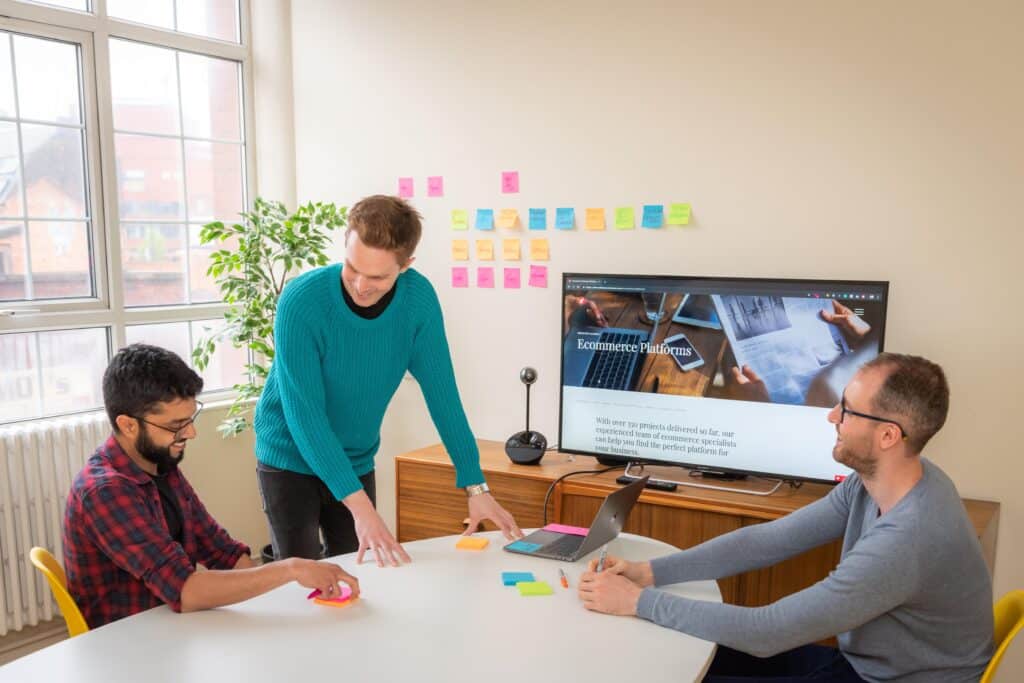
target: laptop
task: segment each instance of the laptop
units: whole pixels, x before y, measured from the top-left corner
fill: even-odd
[[[643,330],[590,326],[572,329],[565,341],[563,385],[570,386],[622,390],[631,390],[646,354],[639,350],[642,344],[650,339],[651,333]],[[617,344],[622,350],[613,350]]]
[[[573,562],[615,539],[621,531],[630,512],[643,490],[649,476],[645,476],[607,495],[586,534],[559,531],[546,528],[535,531],[521,539],[504,546],[505,551],[545,558]],[[549,525],[549,527],[561,527],[561,525]]]

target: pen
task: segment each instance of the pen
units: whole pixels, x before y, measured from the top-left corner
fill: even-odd
[[[603,571],[607,554],[607,544],[602,549],[599,558],[598,563],[595,570],[599,573]]]
[[[567,589],[568,587],[568,580],[566,575],[560,567],[558,570],[560,577],[560,581],[563,587]]]

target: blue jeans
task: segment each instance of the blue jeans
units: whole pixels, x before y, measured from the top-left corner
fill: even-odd
[[[750,683],[755,682],[786,683],[802,681],[832,681],[840,683],[859,683],[863,681],[839,650],[818,645],[807,645],[766,658],[760,658],[720,645],[703,683]]]

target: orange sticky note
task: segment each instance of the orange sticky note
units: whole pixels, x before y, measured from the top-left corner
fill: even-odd
[[[592,231],[601,231],[605,230],[605,210],[602,208],[587,208],[585,212],[585,229]]]
[[[517,210],[513,208],[500,209],[496,224],[498,228],[513,229],[517,227],[519,218]]]
[[[542,238],[538,239],[530,239],[530,259],[537,261],[545,261],[549,260],[549,244],[547,238]]]
[[[494,260],[494,252],[492,240],[487,239],[485,240],[476,240],[476,248],[477,260],[484,261],[490,261]]]
[[[485,549],[489,543],[489,539],[484,537],[462,536],[456,545],[456,548],[462,550],[472,550],[477,551]]]
[[[517,261],[521,259],[520,241],[517,239],[505,239],[503,242],[503,259],[507,261]]]
[[[452,259],[456,261],[465,261],[469,260],[469,245],[468,240],[452,240]]]

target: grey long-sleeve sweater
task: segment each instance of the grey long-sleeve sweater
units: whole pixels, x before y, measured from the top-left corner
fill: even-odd
[[[753,608],[691,600],[651,588],[644,589],[638,604],[638,616],[664,626],[763,657],[836,635],[841,650],[861,677],[869,681],[978,681],[993,652],[992,586],[977,538],[953,483],[937,466],[922,457],[924,476],[901,501],[883,516],[857,475],[850,476],[826,497],[773,522],[746,527],[684,551],[651,561],[655,586],[725,577],[774,564],[842,536],[842,560],[829,576],[811,587],[763,607]]]

